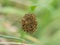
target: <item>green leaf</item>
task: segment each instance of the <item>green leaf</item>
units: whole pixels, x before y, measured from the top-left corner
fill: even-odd
[[[36,7],[37,6],[31,6],[31,10],[34,11]]]

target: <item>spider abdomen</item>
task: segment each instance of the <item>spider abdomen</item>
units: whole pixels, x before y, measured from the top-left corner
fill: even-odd
[[[26,14],[22,19],[22,28],[25,32],[32,33],[36,30],[37,26],[37,23],[35,15],[31,14]]]

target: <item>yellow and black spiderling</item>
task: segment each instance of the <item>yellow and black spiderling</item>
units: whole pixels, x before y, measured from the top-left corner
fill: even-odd
[[[21,23],[22,21],[22,28],[25,32],[30,33],[32,33],[36,31],[37,25],[36,16],[33,14],[25,14],[24,18],[23,16]]]

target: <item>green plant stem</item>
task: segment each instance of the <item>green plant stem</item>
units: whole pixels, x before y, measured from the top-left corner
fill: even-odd
[[[1,39],[2,38],[6,38],[11,39],[9,38],[13,39],[22,40],[25,40],[17,37],[16,37],[5,35],[0,34]]]

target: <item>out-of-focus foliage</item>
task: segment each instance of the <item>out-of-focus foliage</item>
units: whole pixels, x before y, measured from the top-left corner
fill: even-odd
[[[37,44],[35,45],[41,45],[39,44],[44,45],[60,45],[60,0],[0,0],[0,5],[1,3],[0,7],[0,11],[1,9],[0,14],[0,19],[1,17],[0,22],[0,32],[3,32],[2,35],[3,33],[11,36],[15,35],[16,37],[16,34],[19,34],[18,37],[15,38],[20,38],[23,40],[21,41],[22,40],[17,39],[18,41],[19,43],[19,41],[22,42],[22,41],[27,43],[32,43],[33,45]],[[37,29],[37,31],[33,34],[31,35],[24,32],[23,31],[21,28],[21,20],[24,15],[28,13],[34,13],[36,16],[38,24]],[[18,28],[16,32],[13,33],[12,31],[12,33],[8,31],[10,33],[7,33],[7,30],[11,29],[7,27],[6,29],[6,25],[10,26],[9,25],[10,23],[11,27],[11,28],[15,26],[16,27]],[[6,22],[11,22],[6,24],[5,25]],[[8,38],[7,36],[6,38]]]

